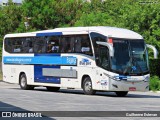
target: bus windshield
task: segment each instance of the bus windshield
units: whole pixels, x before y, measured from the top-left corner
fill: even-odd
[[[141,75],[145,74],[149,72],[148,61],[148,56],[146,48],[144,41],[145,40],[133,40],[119,39],[113,38],[113,40],[114,56],[115,57],[111,58],[111,69],[117,73],[127,75]]]

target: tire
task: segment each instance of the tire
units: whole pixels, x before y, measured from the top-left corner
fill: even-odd
[[[128,91],[117,91],[116,94],[118,97],[125,97],[128,93]]]
[[[27,79],[25,74],[22,74],[21,73],[19,82],[21,89],[25,90],[29,90],[34,89],[34,86],[27,85]]]
[[[92,95],[96,93],[96,91],[92,89],[92,83],[90,77],[86,77],[83,82],[83,87],[82,85],[84,93],[84,94],[88,95]]]
[[[56,92],[60,90],[60,87],[46,87],[48,91],[51,91]]]

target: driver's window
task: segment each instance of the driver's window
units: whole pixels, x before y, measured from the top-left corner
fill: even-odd
[[[105,42],[107,41],[107,37],[101,34],[93,32],[90,33],[90,34],[92,41],[94,49],[94,50],[96,61],[97,66],[98,66],[107,70],[111,69],[110,68],[109,55],[109,49],[105,46],[98,45],[96,42],[98,41],[99,42]]]
[[[96,44],[97,40],[99,42],[106,42],[107,38],[107,37],[101,34],[93,32],[90,33],[90,34],[92,41],[95,52],[96,54],[97,50],[96,52],[97,42]]]
[[[98,66],[107,70],[111,69],[110,68],[109,55],[109,49],[105,46],[103,46],[99,45],[98,48],[99,50],[99,54],[96,56],[98,57],[97,60],[97,64]]]

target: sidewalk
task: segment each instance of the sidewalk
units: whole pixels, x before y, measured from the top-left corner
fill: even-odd
[[[156,93],[160,93],[160,91],[148,91],[151,92]]]

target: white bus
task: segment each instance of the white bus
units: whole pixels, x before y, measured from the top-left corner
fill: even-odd
[[[15,83],[19,84],[22,89],[32,89],[38,86],[45,86],[48,90],[53,91],[57,91],[61,88],[82,88],[85,94],[93,94],[97,91],[109,91],[116,92],[117,96],[123,96],[127,95],[128,91],[149,91],[149,73],[148,56],[145,42],[142,36],[130,30],[120,28],[110,27],[102,27],[80,27],[58,28],[52,30],[48,30],[26,33],[11,34],[7,34],[4,38],[3,51],[3,81],[11,83]],[[148,45],[148,47],[155,48],[152,46]],[[156,49],[154,49],[156,58]]]

